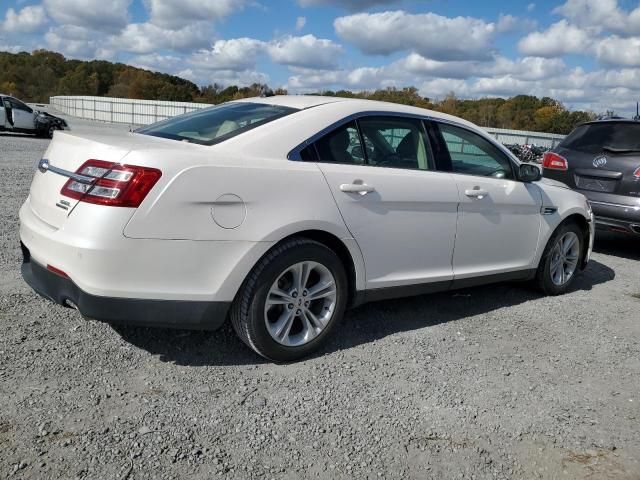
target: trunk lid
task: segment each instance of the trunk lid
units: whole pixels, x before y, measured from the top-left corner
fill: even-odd
[[[640,197],[640,178],[633,175],[640,166],[640,152],[616,153],[601,148],[597,153],[590,153],[562,148],[558,148],[555,152],[567,159],[569,167],[565,178],[570,187],[580,191],[589,198],[594,200],[626,204],[625,200],[619,197],[628,197],[628,205],[635,205]]]
[[[177,143],[147,136],[118,132],[114,134],[79,135],[73,132],[67,132],[57,131],[42,159],[34,175],[30,190],[30,206],[34,214],[47,224],[55,228],[61,228],[79,201],[60,194],[62,188],[69,179],[69,173],[75,173],[81,165],[90,159],[94,159],[115,162],[121,162],[133,150],[155,146],[157,149],[159,141],[165,149],[164,142]]]
[[[552,177],[565,182],[572,188],[578,190],[592,200],[623,204],[636,205],[640,196],[640,178],[634,175],[640,167],[640,122],[627,120],[605,120],[584,124],[576,128],[554,151],[568,161],[568,171],[558,173]]]

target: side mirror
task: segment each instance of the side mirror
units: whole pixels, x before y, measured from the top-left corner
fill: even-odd
[[[542,172],[540,168],[536,165],[528,163],[524,163],[520,165],[518,175],[519,180],[523,182],[532,182],[539,181],[542,177]]]

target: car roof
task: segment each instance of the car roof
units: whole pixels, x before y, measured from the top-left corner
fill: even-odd
[[[623,123],[636,124],[640,123],[638,120],[621,118],[609,118],[605,119],[595,120],[583,123],[580,125],[588,125],[606,123]]]
[[[319,106],[331,106],[327,104],[336,104],[340,103],[341,110],[350,110],[350,113],[355,114],[362,112],[373,111],[403,113],[411,115],[415,115],[450,121],[455,123],[467,125],[475,128],[479,128],[472,123],[458,117],[435,111],[407,105],[381,101],[356,98],[349,98],[328,96],[310,95],[277,95],[268,97],[254,97],[241,99],[233,102],[246,102],[266,104],[301,109],[306,109]]]

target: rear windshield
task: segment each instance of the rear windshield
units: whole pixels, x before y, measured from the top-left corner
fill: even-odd
[[[229,103],[214,107],[200,110],[182,115],[136,130],[136,133],[206,145],[212,145],[228,139],[246,131],[297,111],[296,109],[280,106],[241,102],[243,103]]]
[[[607,122],[607,123],[586,124],[578,127],[567,137],[563,141],[559,146],[569,149],[581,151],[589,153],[598,153],[608,149],[615,151],[636,151],[640,150],[640,123]]]

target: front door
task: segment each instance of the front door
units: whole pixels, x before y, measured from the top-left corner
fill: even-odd
[[[347,226],[359,245],[365,262],[367,290],[435,282],[449,282],[453,277],[451,261],[456,230],[458,190],[451,174],[434,171],[434,164],[430,157],[422,123],[418,120],[395,117],[364,117],[356,121],[343,125],[314,143],[319,167],[325,177]]]
[[[515,176],[515,166],[509,158],[487,139],[465,128],[444,123],[432,123],[430,127],[438,130],[435,135],[444,145],[443,151],[448,152],[448,165],[445,169],[451,172],[460,193],[460,206],[456,239],[453,260],[453,271],[456,279],[504,273],[533,268],[536,255],[541,219],[542,198],[538,187],[531,183],[520,182]]]
[[[34,111],[29,106],[14,98],[4,100],[10,102],[12,107],[13,125],[13,129],[30,130],[35,130],[35,118]]]
[[[0,96],[0,129],[4,128],[8,128],[8,125],[6,125],[7,121],[6,120],[6,113],[3,99]]]

